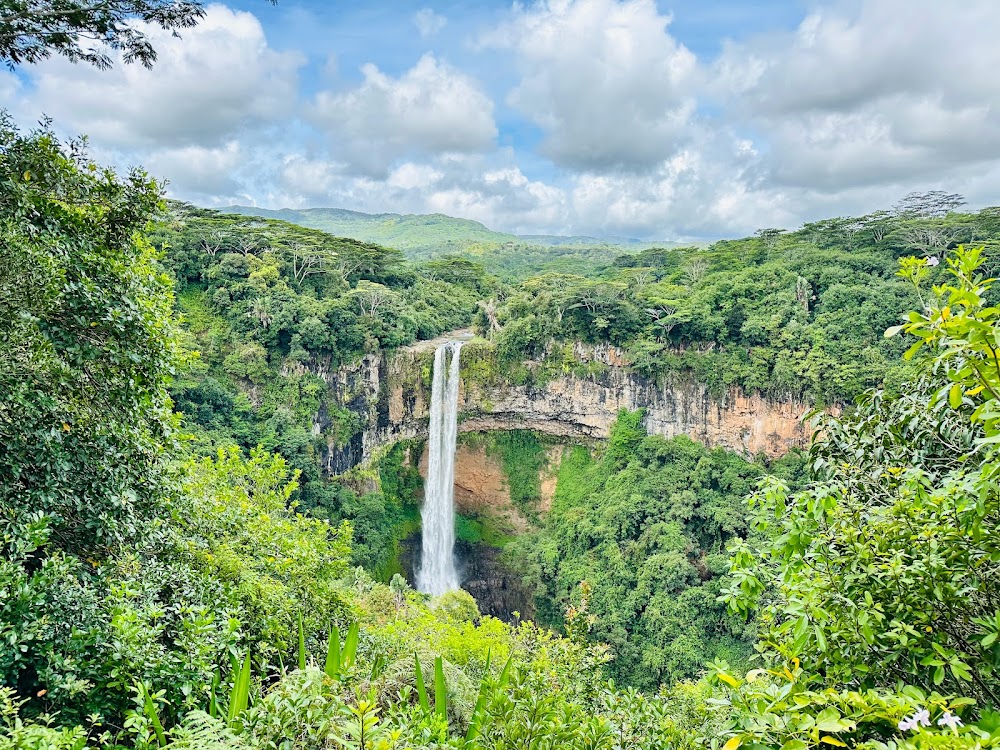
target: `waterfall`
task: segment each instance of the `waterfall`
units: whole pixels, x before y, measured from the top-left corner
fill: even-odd
[[[437,347],[434,360],[428,446],[429,456],[428,474],[425,486],[425,499],[421,513],[422,523],[422,545],[421,566],[417,576],[417,587],[421,591],[435,596],[460,587],[454,559],[454,468],[457,431],[457,411],[459,384],[459,362],[462,343],[452,341]],[[446,356],[450,353],[451,358],[449,363]]]

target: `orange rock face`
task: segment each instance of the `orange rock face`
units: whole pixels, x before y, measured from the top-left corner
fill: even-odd
[[[502,526],[514,532],[522,532],[530,526],[511,501],[507,479],[499,459],[489,456],[483,446],[459,444],[456,450],[455,467],[455,504],[458,512],[467,516],[490,516],[500,521]],[[421,475],[426,479],[427,473],[428,453],[424,450],[419,468]]]

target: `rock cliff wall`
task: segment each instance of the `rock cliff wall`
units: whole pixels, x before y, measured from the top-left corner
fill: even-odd
[[[574,345],[573,355],[581,367],[521,384],[514,383],[494,364],[484,367],[484,354],[489,345],[476,341],[463,350],[463,377],[459,400],[461,432],[524,429],[570,438],[605,439],[620,409],[644,409],[647,431],[667,437],[685,434],[709,446],[721,446],[749,456],[761,453],[777,456],[808,443],[809,431],[800,421],[810,405],[797,399],[775,400],[733,389],[718,399],[703,385],[681,378],[672,383],[658,382],[629,370],[622,351],[610,346]],[[374,458],[380,450],[400,440],[426,436],[432,354],[439,340],[424,342],[384,355],[369,355],[354,365],[334,370],[312,369],[329,384],[332,401],[354,413],[363,427],[344,445],[329,444],[324,460],[327,472],[335,475]],[[317,434],[329,432],[329,415],[317,413],[313,427]],[[458,331],[449,337],[470,338],[470,332]]]

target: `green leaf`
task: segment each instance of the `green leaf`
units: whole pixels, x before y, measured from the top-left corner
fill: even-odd
[[[443,658],[439,656],[435,660],[435,712],[441,720],[447,720],[447,690],[443,666]]]
[[[950,406],[956,409],[961,406],[963,398],[963,391],[960,383],[955,383],[950,387],[948,399]]]
[[[238,674],[234,676],[234,684],[230,695],[228,717],[229,728],[236,728],[236,721],[240,714],[247,709],[249,702],[249,693],[251,678],[251,657],[249,649],[242,666]]]
[[[305,670],[306,666],[306,656],[305,639],[303,617],[301,609],[298,614],[298,665],[300,670]]]
[[[903,355],[903,360],[910,360],[921,348],[924,344],[924,340],[919,340],[912,345],[911,345]]]
[[[819,713],[815,719],[815,726],[819,731],[835,733],[854,729],[855,723],[849,720],[845,720],[835,708],[829,707]]]
[[[342,657],[342,666],[345,671],[350,669],[354,664],[359,643],[359,636],[360,628],[358,623],[355,622],[350,625],[346,637]]]
[[[155,704],[144,683],[140,682],[137,685],[137,689],[143,701],[144,711],[152,724],[157,740],[158,745],[162,748],[167,746],[167,742],[163,726],[160,720]]]
[[[419,704],[425,712],[430,713],[430,706],[422,671],[418,655],[414,652],[415,664],[415,672],[416,686]]]
[[[327,676],[336,681],[341,680],[341,649],[339,629],[335,626],[332,626],[328,640],[328,648],[324,670]]]

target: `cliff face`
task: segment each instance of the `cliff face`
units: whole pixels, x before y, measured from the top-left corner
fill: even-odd
[[[469,517],[492,516],[500,523],[501,528],[519,533],[529,529],[529,523],[512,503],[507,477],[499,460],[487,454],[483,446],[460,444],[456,447],[455,466],[454,501],[458,513]],[[419,467],[420,475],[426,480],[429,456],[428,451],[423,451]]]
[[[776,400],[732,389],[723,398],[714,398],[703,385],[687,380],[664,384],[630,371],[622,351],[613,347],[576,344],[573,351],[577,361],[590,367],[590,374],[565,373],[523,386],[508,381],[502,372],[483,377],[481,371],[464,369],[459,399],[460,432],[526,429],[563,437],[605,439],[620,409],[644,409],[647,431],[667,438],[684,434],[707,445],[724,447],[746,455],[763,453],[773,457],[808,444],[809,432],[800,420],[810,405],[796,399]],[[355,365],[330,372],[316,371],[329,385],[333,401],[357,415],[364,428],[344,446],[330,445],[325,457],[326,470],[334,475],[371,459],[381,449],[398,441],[427,435],[431,355],[437,343],[432,341],[395,351],[389,355],[369,355]],[[320,412],[313,427],[317,433],[327,432],[329,417]]]

